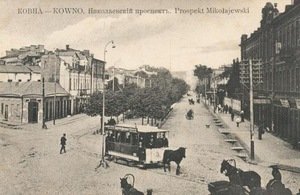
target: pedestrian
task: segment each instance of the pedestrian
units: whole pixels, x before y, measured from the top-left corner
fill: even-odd
[[[231,120],[234,121],[234,113],[235,112],[231,111]]]
[[[228,112],[228,105],[226,104],[224,108],[225,113],[227,114]]]
[[[264,130],[264,125],[263,124],[259,126],[258,131],[258,139],[261,140],[262,140],[262,133],[263,135],[265,131]]]
[[[241,118],[241,122],[244,122],[244,111],[242,109],[240,113]]]
[[[241,118],[239,117],[237,117],[236,120],[237,127],[239,127],[239,123],[241,122]]]
[[[233,111],[231,105],[228,109],[230,115]]]
[[[63,150],[65,154],[66,152],[66,151],[65,147],[67,139],[66,140],[66,135],[65,132],[61,138],[60,142],[61,146],[60,153],[61,155]]]

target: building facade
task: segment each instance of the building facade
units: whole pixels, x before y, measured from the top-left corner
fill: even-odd
[[[70,109],[69,94],[58,84],[55,91],[54,83],[45,82],[44,87],[45,92],[45,96],[43,99],[42,88],[42,82],[32,81],[28,82],[6,82],[0,83],[0,119],[13,123],[42,123],[44,117],[46,121],[53,120],[54,116],[57,119],[65,117],[70,114]],[[55,113],[53,112],[55,109]]]
[[[241,43],[241,56],[244,61],[253,60],[260,61],[262,70],[262,84],[260,88],[256,88],[254,94],[254,103],[255,121],[259,124],[263,124],[271,129],[278,135],[291,143],[295,143],[300,140],[300,52],[300,0],[295,0],[292,5],[287,5],[283,13],[279,13],[275,4],[267,3],[262,10],[262,18],[260,26],[257,30],[248,37],[242,34]]]
[[[52,82],[56,81],[58,83],[70,94],[71,104],[71,114],[77,114],[83,112],[85,103],[87,102],[87,99],[93,92],[103,90],[103,84],[102,80],[103,72],[104,61],[97,59],[87,50],[82,51],[70,48],[67,44],[65,49],[58,49],[54,52],[51,52],[47,54],[42,56],[41,61],[42,74],[46,81]]]

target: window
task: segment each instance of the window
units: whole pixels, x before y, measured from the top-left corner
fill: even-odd
[[[18,82],[22,82],[22,80],[20,79],[18,79]]]
[[[17,104],[16,107],[16,116],[19,117],[20,117],[20,104]]]
[[[12,82],[12,79],[8,79],[8,82]]]
[[[13,115],[14,104],[11,104],[11,108],[10,111],[12,117]]]
[[[70,77],[69,82],[69,90],[72,90],[72,79]]]
[[[4,103],[1,103],[1,114],[3,114],[4,110]]]

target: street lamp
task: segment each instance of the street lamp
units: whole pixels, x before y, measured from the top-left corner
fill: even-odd
[[[105,152],[105,137],[104,126],[105,108],[105,68],[106,60],[105,58],[107,50],[106,49],[109,44],[112,44],[112,48],[116,48],[115,47],[113,40],[111,40],[105,45],[104,50],[104,56],[103,73],[102,77],[103,87],[103,95],[102,118],[102,150],[101,159],[100,163],[98,167],[102,167],[101,166],[105,168],[109,166],[108,165],[104,158]]]

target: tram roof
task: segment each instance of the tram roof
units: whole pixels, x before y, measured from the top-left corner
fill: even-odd
[[[121,125],[109,126],[105,126],[110,130],[114,130],[130,132],[148,133],[155,133],[164,132],[168,132],[168,130],[160,129],[158,127],[154,127],[149,125],[145,126],[141,125],[123,124]]]

